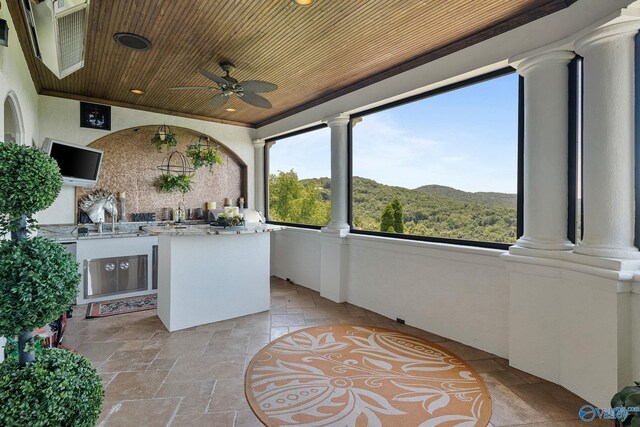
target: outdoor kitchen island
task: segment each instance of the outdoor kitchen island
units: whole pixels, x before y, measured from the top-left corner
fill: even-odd
[[[169,332],[269,310],[270,304],[270,232],[280,230],[279,226],[257,224],[238,229],[219,229],[208,225],[170,226],[150,226],[143,229],[149,233],[158,236],[158,316]]]

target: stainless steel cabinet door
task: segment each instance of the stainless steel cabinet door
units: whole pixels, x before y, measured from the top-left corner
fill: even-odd
[[[84,264],[84,286],[85,298],[89,298],[94,296],[110,294],[118,292],[118,258],[103,258],[92,260],[86,260]]]
[[[147,254],[138,256],[122,257],[118,258],[118,292],[127,292],[147,289]]]

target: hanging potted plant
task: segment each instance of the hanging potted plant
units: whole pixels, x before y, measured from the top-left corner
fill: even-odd
[[[183,193],[183,194],[191,190],[193,168],[190,167],[186,157],[178,151],[173,151],[165,155],[161,164],[157,168],[163,173],[159,176],[158,183],[158,187],[161,192],[169,193],[178,191]]]
[[[177,140],[174,133],[171,130],[169,126],[163,125],[158,128],[156,133],[152,139],[151,138],[151,143],[155,146],[158,152],[161,152],[164,146],[169,147],[173,147],[177,146]]]
[[[198,141],[188,146],[186,155],[191,159],[191,163],[195,171],[202,166],[208,166],[209,170],[211,171],[215,165],[222,165],[223,163],[222,158],[216,148],[211,145],[208,137],[203,135],[199,137]]]
[[[180,174],[176,175],[168,174],[160,175],[158,184],[160,191],[167,193],[180,191],[179,192],[185,193],[191,190],[192,177],[188,175]]]
[[[99,376],[88,360],[81,355],[63,349],[45,349],[35,352],[31,331],[55,320],[74,302],[80,277],[78,266],[73,257],[59,244],[44,238],[27,239],[27,224],[36,225],[34,220],[29,219],[34,213],[51,205],[61,188],[62,178],[56,162],[36,148],[0,142],[0,233],[11,232],[11,240],[0,241],[0,336],[18,337],[17,356],[9,358],[0,365],[0,425],[19,425],[42,426],[56,425],[93,426],[99,417],[104,393]]]

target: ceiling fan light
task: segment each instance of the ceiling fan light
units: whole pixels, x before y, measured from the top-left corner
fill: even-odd
[[[295,4],[303,6],[307,6],[312,4],[316,1],[314,0],[292,0]]]

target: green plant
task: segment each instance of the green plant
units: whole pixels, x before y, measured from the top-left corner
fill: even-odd
[[[394,198],[390,204],[386,205],[382,213],[380,225],[380,231],[394,233],[404,233],[404,229],[403,210],[402,205],[398,199]]]
[[[36,361],[24,367],[20,367],[17,360],[11,358],[0,365],[0,426],[59,426],[90,427],[94,426],[99,416],[103,398],[103,390],[100,378],[88,360],[82,356],[69,350],[57,349],[47,349],[39,352]]]
[[[194,169],[198,169],[206,164],[209,168],[211,171],[216,164],[221,165],[223,164],[222,158],[216,149],[210,146],[206,146],[201,144],[193,144],[188,146],[186,155],[190,158]]]
[[[52,204],[60,190],[62,185],[62,177],[56,161],[34,147],[23,146],[10,143],[0,143],[0,213],[4,214],[0,219],[0,235],[10,231],[17,231],[20,225],[20,219],[23,214],[29,217],[38,211],[46,208]],[[34,224],[34,220],[29,221]]]
[[[75,300],[77,293],[77,286],[81,277],[76,263],[72,255],[67,252],[62,245],[48,239],[36,237],[32,239],[20,241],[8,240],[0,241],[0,336],[15,336],[42,326],[56,320]]]
[[[172,192],[179,191],[185,193],[191,190],[192,177],[187,175],[179,174],[181,175],[164,174],[159,177],[158,185],[161,192]]]
[[[171,147],[175,147],[177,144],[177,140],[174,133],[165,133],[164,136],[164,140],[157,134],[151,139],[151,143],[155,146],[158,152],[162,152],[163,146]]]
[[[629,386],[624,388],[619,392],[614,395],[611,401],[611,408],[617,408],[621,407],[626,408],[636,408],[640,407],[640,382],[635,382],[635,386]],[[640,427],[640,412],[633,412],[627,411],[625,418],[617,421],[617,424],[624,427]]]
[[[221,226],[225,228],[228,227],[239,227],[244,226],[245,222],[243,218],[239,216],[228,216],[225,214],[220,214],[217,218],[212,224],[213,225]]]
[[[45,154],[29,147],[0,143],[0,231],[12,231],[10,240],[0,241],[0,336],[18,337],[15,355],[11,352],[9,359],[0,365],[0,426],[93,426],[100,413],[103,391],[100,379],[90,362],[81,355],[57,349],[42,351],[37,340],[32,339],[31,331],[57,319],[74,300],[80,278],[77,263],[61,244],[42,238],[27,239],[27,217],[53,203],[61,187],[62,180],[57,164]]]

